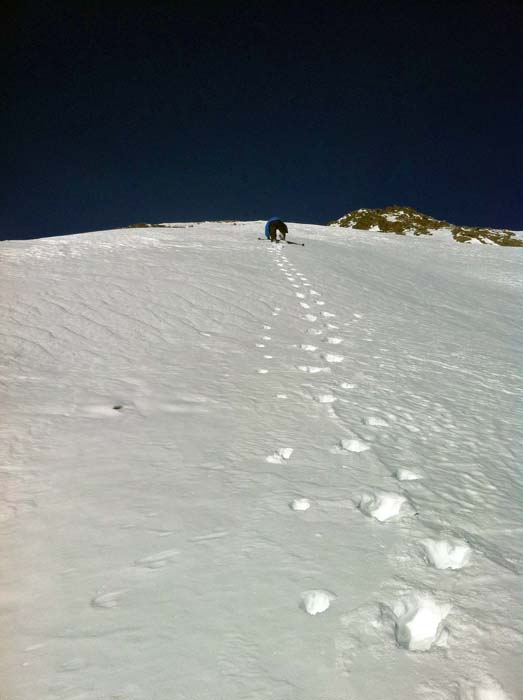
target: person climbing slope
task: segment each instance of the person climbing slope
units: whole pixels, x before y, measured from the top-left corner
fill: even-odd
[[[266,222],[265,229],[265,234],[266,238],[275,243],[278,240],[285,240],[288,229],[285,223],[281,219],[277,217],[273,217]],[[278,238],[278,233],[280,234]]]

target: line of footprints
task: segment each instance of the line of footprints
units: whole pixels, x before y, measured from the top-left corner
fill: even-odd
[[[292,286],[297,301],[309,326],[306,331],[307,339],[299,348],[305,354],[322,359],[322,364],[298,364],[295,370],[311,375],[332,375],[332,367],[343,368],[344,356],[338,350],[344,345],[339,326],[331,321],[337,317],[325,308],[326,304],[310,282],[285,256],[280,246],[267,247],[278,268]],[[391,624],[397,645],[412,651],[426,651],[447,645],[449,634],[444,622],[451,610],[451,604],[438,602],[430,593],[413,591],[389,604],[380,606],[383,623]],[[415,513],[415,509],[407,496],[401,493],[375,489],[367,489],[360,493],[355,504],[361,513],[380,522],[395,521]],[[469,563],[472,552],[467,542],[457,539],[424,539],[422,543],[426,562],[437,569],[460,569]],[[324,589],[304,590],[299,600],[299,607],[311,616],[325,612],[337,597],[334,592]],[[169,565],[181,553],[175,549],[165,549],[135,560],[134,565],[139,568],[156,569]],[[369,443],[357,437],[342,440],[330,449],[333,454],[363,453],[371,449]],[[92,608],[109,609],[117,606],[126,590],[101,591],[91,601]],[[264,323],[262,334],[255,347],[262,351],[264,360],[273,360],[270,348],[272,327]],[[271,464],[284,464],[292,458],[293,447],[281,447],[265,458]],[[318,395],[317,400],[326,406],[327,415],[339,421],[333,406],[338,398],[333,392]],[[488,686],[476,686],[476,691],[489,691],[493,700],[504,700],[508,698],[493,678]],[[309,510],[315,503],[301,495],[293,500],[288,506],[297,513]],[[394,474],[399,482],[421,479],[422,475],[401,467]],[[379,416],[369,416],[364,420],[367,426],[377,429],[389,427],[388,419]],[[215,532],[192,539],[198,541],[225,537],[228,532]],[[338,387],[343,390],[355,389],[356,385],[342,380]],[[150,530],[160,537],[167,537],[173,533],[169,531]],[[353,320],[343,325],[350,326],[362,318],[361,314],[353,313]],[[282,307],[274,306],[271,316],[278,317]],[[258,368],[257,372],[262,375],[269,373],[268,368]],[[277,399],[287,399],[287,394],[277,394]],[[321,342],[324,350],[314,343]]]
[[[310,325],[306,332],[308,341],[299,346],[301,350],[323,360],[323,364],[301,364],[296,367],[298,371],[309,374],[332,374],[332,365],[342,366],[344,355],[334,351],[343,345],[344,339],[335,333],[341,328],[331,320],[337,317],[325,308],[326,304],[310,282],[288,259],[279,246],[272,246],[269,250],[281,272],[292,286],[297,302],[304,312],[304,318]],[[412,592],[388,606],[383,606],[383,615],[391,621],[397,644],[412,651],[426,651],[447,645],[449,634],[444,622],[451,610],[451,605],[440,603],[428,592]],[[395,521],[415,514],[415,509],[407,496],[400,493],[374,489],[368,489],[359,494],[356,505],[362,514],[382,522]],[[459,569],[469,563],[472,552],[466,541],[452,539],[427,539],[422,541],[426,563],[438,569]],[[315,615],[326,611],[337,596],[333,591],[321,589],[303,591],[299,606],[308,614]],[[343,439],[330,450],[335,454],[361,453],[371,449],[370,443],[358,438]],[[265,458],[268,463],[282,464],[291,459],[293,451],[292,447],[281,447]],[[332,405],[338,400],[334,393],[324,393],[317,397],[319,402],[326,405],[330,416],[337,417]],[[294,499],[289,505],[293,511],[306,511],[314,505],[308,498],[301,496]],[[422,475],[403,468],[397,470],[395,475],[399,482],[421,479]],[[364,420],[367,425],[378,429],[389,425],[386,419],[378,416],[370,416]],[[272,328],[268,324],[263,326],[263,334],[256,347],[266,349],[272,338],[268,333]],[[339,384],[340,389],[352,389],[356,386],[344,381]],[[328,350],[322,351],[314,342],[321,341]],[[276,306],[271,313],[277,317],[282,308]],[[261,374],[267,374],[270,370],[263,368],[256,371]],[[354,322],[362,318],[361,314],[353,314]],[[264,359],[272,359],[272,354],[263,354]],[[284,399],[288,397],[284,394],[278,394],[277,398]],[[319,320],[322,327],[315,325]]]

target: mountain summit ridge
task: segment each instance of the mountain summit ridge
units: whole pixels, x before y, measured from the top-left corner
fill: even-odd
[[[432,217],[407,206],[393,205],[382,208],[371,209],[364,208],[353,211],[328,224],[329,225],[353,229],[377,231],[402,235],[411,234],[416,236],[425,235],[430,235],[439,230],[447,230],[458,243],[469,243],[475,240],[484,244],[489,243],[504,246],[523,246],[523,240],[517,237],[515,232],[510,230],[481,227],[460,226]]]

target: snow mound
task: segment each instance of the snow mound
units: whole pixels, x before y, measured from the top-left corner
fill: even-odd
[[[310,507],[310,501],[306,498],[296,498],[290,503],[290,508],[295,511],[307,511]]]
[[[426,539],[421,542],[425,548],[427,557],[430,563],[437,569],[460,569],[469,563],[472,551],[466,542],[459,540],[440,540]]]
[[[326,611],[330,606],[331,601],[335,599],[336,595],[328,590],[320,589],[315,589],[303,592],[300,606],[310,615],[314,615]]]
[[[433,646],[444,643],[446,636],[442,627],[443,622],[451,611],[451,604],[438,604],[430,594],[412,593],[395,603],[392,610],[395,620],[395,634],[398,645],[412,651],[430,651]]]
[[[405,514],[405,507],[409,500],[403,495],[393,492],[376,492],[366,492],[361,495],[358,506],[362,513],[383,522],[391,519],[400,517]]]
[[[395,474],[396,478],[400,481],[418,480],[422,478],[420,475],[408,469],[404,468],[399,468]]]

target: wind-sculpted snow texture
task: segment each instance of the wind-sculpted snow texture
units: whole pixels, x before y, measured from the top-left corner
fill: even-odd
[[[0,526],[2,530],[0,688],[5,700],[240,700],[372,700],[517,699],[523,687],[519,657],[523,638],[521,531],[522,338],[522,257],[519,249],[451,245],[441,239],[422,240],[291,224],[289,239],[307,243],[305,248],[257,241],[264,224],[239,222],[111,231],[2,245],[2,402]]]

